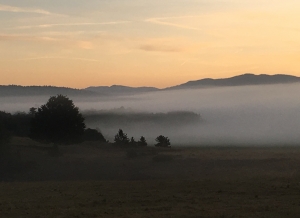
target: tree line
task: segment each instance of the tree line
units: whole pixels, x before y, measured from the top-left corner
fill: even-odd
[[[46,104],[42,105],[38,108],[31,107],[28,113],[19,112],[19,113],[12,114],[0,111],[0,143],[1,147],[7,144],[11,136],[19,136],[21,137],[28,136],[32,139],[44,143],[52,143],[56,146],[63,144],[70,144],[85,141],[95,141],[108,142],[100,131],[96,129],[86,128],[85,119],[71,99],[63,95],[57,95],[49,98]],[[118,132],[115,136],[113,144],[126,147],[142,146],[147,146],[147,142],[144,136],[141,136],[137,142],[133,137],[129,138],[126,133],[125,134],[121,128]],[[170,147],[170,142],[169,138],[161,135],[155,139],[157,143],[155,146],[160,147]]]

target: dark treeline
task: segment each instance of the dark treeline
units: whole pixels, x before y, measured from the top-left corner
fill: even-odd
[[[139,112],[135,112],[123,110],[116,110],[106,111],[88,111],[83,113],[87,124],[92,123],[101,123],[101,126],[105,126],[109,127],[114,126],[117,124],[120,126],[127,126],[131,124],[141,123],[142,124],[151,123],[163,126],[178,125],[180,126],[185,124],[189,124],[198,123],[201,121],[201,116],[193,112],[185,111],[179,111],[164,113],[155,113]]]
[[[1,111],[0,112],[0,123],[1,127],[5,132],[15,136],[21,137],[25,137],[29,136],[30,130],[30,121],[32,117],[31,113],[19,112],[12,114]]]
[[[200,115],[189,112],[149,113],[145,113],[123,112],[126,110],[104,111],[90,112],[82,115],[78,107],[75,106],[72,100],[65,96],[59,95],[50,97],[46,103],[37,108],[32,107],[26,112],[19,112],[12,114],[0,110],[0,181],[3,179],[13,179],[13,176],[21,172],[32,169],[32,165],[27,156],[28,149],[35,149],[45,151],[48,155],[58,157],[64,154],[65,145],[73,145],[87,141],[96,141],[99,146],[108,147],[119,147],[126,150],[128,159],[140,156],[137,150],[148,145],[147,140],[143,133],[135,139],[133,136],[128,137],[126,133],[121,128],[125,123],[136,122],[151,122],[162,125],[164,124],[173,125],[185,123],[196,122],[200,120]],[[100,130],[96,128],[94,129],[88,127],[85,123],[90,120],[98,121],[104,124],[112,122],[116,125],[120,126],[119,130],[111,143],[105,138]],[[156,143],[155,147],[171,148],[170,138],[160,135],[155,138]],[[20,146],[19,142],[26,141],[25,137],[35,141],[33,145]],[[97,145],[93,143],[87,144],[82,145]],[[148,130],[143,128],[146,135]],[[108,129],[103,128],[104,132]],[[141,155],[145,154],[144,150]]]
[[[122,112],[111,110],[113,111],[90,111],[84,113],[85,121],[87,123],[92,123],[94,122],[99,123],[103,126],[118,126],[122,127],[133,123],[152,123],[160,125],[181,125],[186,124],[197,123],[201,121],[201,116],[195,113],[186,111],[171,112],[165,113],[157,113],[135,112]],[[2,111],[0,111],[0,118],[1,128],[4,129],[12,135],[20,137],[28,137],[30,133],[30,122],[33,115],[29,111],[28,113],[22,112],[18,112],[13,114]],[[92,131],[87,129],[87,136],[84,137],[88,139],[90,134],[92,139],[94,136]]]
[[[30,132],[31,134],[31,121],[34,116],[34,114],[30,112],[27,113],[23,112],[18,112],[13,114],[2,111],[0,111],[0,141],[2,140],[6,140],[14,136],[19,137],[31,137]],[[82,137],[82,141],[99,141],[106,142],[106,140],[100,131],[95,129],[87,128],[86,128]]]

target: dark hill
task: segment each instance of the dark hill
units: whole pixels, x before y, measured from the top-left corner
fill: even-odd
[[[97,93],[108,94],[125,94],[123,95],[132,94],[136,94],[148,92],[154,91],[158,91],[159,89],[152,87],[135,87],[137,88],[131,87],[118,85],[115,85],[111,86],[107,86],[89,87],[84,90],[95,92]]]
[[[186,83],[179,85],[167,88],[168,89],[176,89],[197,88],[216,87],[231,86],[235,86],[256,85],[279,84],[293,83],[300,82],[300,77],[293,76],[287,75],[269,75],[263,74],[259,75],[249,74],[242,74],[244,75],[235,76],[230,78],[218,79],[208,79],[210,78],[193,81],[190,81]]]
[[[99,95],[99,94],[84,90],[68,88],[64,87],[43,86],[27,86],[9,85],[5,86],[4,85],[0,86],[0,96],[49,96],[53,96],[59,94],[61,94],[69,96],[92,96]]]
[[[269,75],[263,74],[259,75],[249,74],[242,74],[244,75],[235,76],[230,78],[216,79],[210,79],[210,78],[193,81],[188,82],[183,84],[163,89],[160,89],[152,87],[131,87],[118,85],[108,86],[89,87],[84,89],[75,89],[63,87],[45,86],[29,86],[7,85],[0,85],[0,97],[13,96],[51,96],[59,94],[67,95],[69,97],[92,96],[110,96],[131,95],[144,93],[156,91],[181,89],[200,88],[219,87],[234,86],[257,85],[281,84],[296,83],[300,82],[300,77],[293,76],[289,75]]]

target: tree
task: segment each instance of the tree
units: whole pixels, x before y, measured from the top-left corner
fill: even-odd
[[[138,141],[138,145],[141,146],[147,146],[147,144],[146,140],[144,136],[141,136],[140,140]]]
[[[10,136],[9,132],[6,130],[2,124],[1,119],[0,121],[0,158],[4,155],[6,155],[8,150],[9,150],[10,145],[9,147]]]
[[[57,144],[67,144],[74,143],[80,141],[82,136],[84,133],[85,126],[84,119],[79,110],[70,99],[65,96],[60,95],[50,97],[47,103],[38,108],[33,117],[31,121],[31,138],[40,141]]]
[[[135,137],[131,137],[129,144],[132,146],[135,146],[137,143],[134,138]]]
[[[170,142],[169,138],[162,135],[159,136],[154,140],[158,143],[154,145],[157,147],[170,147]]]
[[[120,145],[124,144],[128,144],[129,143],[129,139],[127,135],[127,134],[124,133],[122,129],[119,129],[118,133],[116,134],[114,139],[115,143],[116,144]]]
[[[33,107],[32,106],[29,110],[28,114],[32,116],[34,116],[36,112],[36,109],[38,108]]]
[[[105,142],[107,141],[104,137],[102,133],[96,129],[93,129],[89,128],[84,131],[84,138],[83,136],[84,141],[94,141]]]

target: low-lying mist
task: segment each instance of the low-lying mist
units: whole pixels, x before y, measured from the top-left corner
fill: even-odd
[[[299,96],[300,90],[300,86],[296,84],[291,85],[274,85],[230,87],[153,92],[144,94],[125,97],[101,98],[84,98],[70,97],[83,113],[89,110],[108,110],[123,107],[137,113],[166,113],[174,111],[188,111],[201,115],[201,122],[178,122],[167,125],[162,125],[157,122],[135,122],[125,124],[116,120],[114,125],[107,126],[99,119],[91,121],[87,119],[87,126],[95,128],[98,127],[111,142],[120,127],[129,137],[134,136],[137,140],[141,135],[145,136],[149,144],[155,144],[154,138],[159,135],[164,135],[170,137],[172,145],[233,145],[237,146],[250,145],[298,145],[300,141],[300,100]],[[27,111],[31,107],[37,107],[44,103],[48,100],[49,96],[35,98],[0,98],[1,109],[8,112],[23,111]]]

